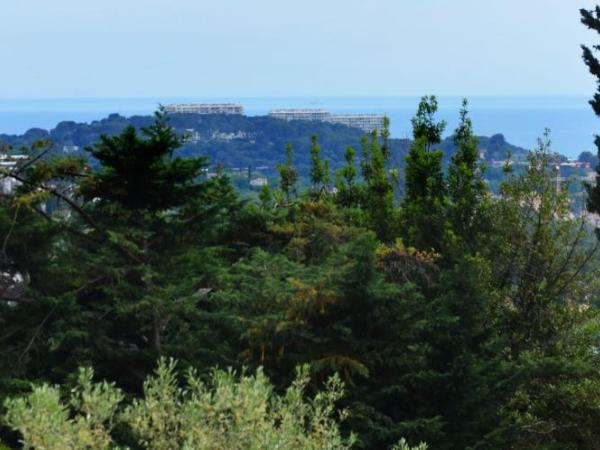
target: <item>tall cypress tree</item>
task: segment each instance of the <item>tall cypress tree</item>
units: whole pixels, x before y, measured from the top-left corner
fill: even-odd
[[[438,103],[435,96],[425,96],[421,100],[416,114],[412,120],[414,141],[408,154],[405,175],[405,188],[406,194],[403,204],[403,230],[406,243],[421,249],[439,249],[444,227],[443,208],[447,201],[447,190],[445,185],[442,167],[442,152],[438,150],[431,150],[433,146],[440,143],[446,122],[436,122],[435,115],[438,109]]]
[[[336,172],[336,187],[338,191],[336,197],[335,196],[337,203],[344,207],[357,207],[360,203],[360,186],[357,182],[358,171],[355,162],[356,153],[353,147],[349,146],[345,152],[345,158],[346,164]]]
[[[363,149],[362,173],[365,181],[365,196],[364,200],[371,224],[380,239],[385,241],[391,239],[393,234],[392,230],[393,224],[393,189],[394,191],[393,179],[389,174],[387,170],[387,165],[389,153],[389,146],[387,142],[387,137],[384,136],[384,146],[381,145],[378,133],[375,129],[370,136],[370,141],[366,138],[361,141]]]
[[[595,53],[600,51],[600,45],[594,45],[592,48],[582,45],[583,55],[583,59],[590,72],[596,79],[597,86],[596,91],[590,103],[596,115],[600,117],[600,61]],[[600,165],[596,169],[596,181],[595,185],[587,185],[588,198],[587,207],[590,212],[596,213],[600,213]],[[581,22],[590,29],[595,31],[600,35],[600,6],[597,6],[592,10],[581,9]],[[600,154],[600,136],[596,135],[595,142],[599,156]]]
[[[310,177],[313,193],[317,198],[326,189],[329,182],[329,173],[330,169],[329,165],[329,161],[321,159],[320,155],[321,153],[321,148],[319,144],[317,135],[313,134],[311,137],[311,143],[310,154],[311,158]]]
[[[455,233],[464,241],[472,241],[472,232],[475,225],[477,209],[485,194],[486,188],[485,182],[482,176],[482,169],[478,163],[478,139],[474,134],[471,120],[468,115],[468,102],[464,98],[460,116],[460,123],[455,132],[454,139],[457,149],[448,168],[448,187],[450,204],[450,216]]]
[[[298,178],[298,173],[293,163],[293,148],[292,144],[287,144],[285,149],[286,153],[286,162],[277,166],[280,177],[280,186],[285,196],[286,201],[289,203],[292,197],[296,195],[296,185]]]

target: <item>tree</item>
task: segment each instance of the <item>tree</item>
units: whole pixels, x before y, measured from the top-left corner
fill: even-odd
[[[100,142],[87,150],[101,165],[100,171],[85,179],[79,190],[86,200],[99,199],[96,208],[102,208],[103,203],[116,203],[129,211],[148,211],[153,212],[181,206],[200,194],[204,187],[197,179],[206,165],[206,158],[184,158],[174,157],[174,152],[182,144],[181,140],[167,123],[165,115],[160,111],[156,113],[155,121],[150,127],[142,129],[144,139],[140,139],[135,128],[129,126],[120,135],[112,137],[102,136]]]
[[[485,196],[487,189],[482,176],[482,169],[478,163],[478,139],[474,135],[471,120],[468,116],[468,102],[464,98],[460,116],[460,123],[454,134],[454,140],[457,150],[453,156],[448,169],[448,191],[450,206],[450,214],[454,232],[459,236],[463,243],[473,243],[478,209]]]
[[[382,148],[378,133],[375,129],[369,137],[365,136],[361,139],[362,154],[361,171],[365,186],[362,190],[362,207],[366,211],[371,228],[375,231],[380,239],[389,240],[393,238],[394,216],[394,186],[396,179],[395,173],[389,173],[387,168],[389,153],[387,137]],[[388,132],[385,128],[384,132],[387,136]]]
[[[442,163],[443,155],[441,151],[431,151],[432,146],[441,142],[442,133],[445,128],[445,122],[436,122],[435,117],[438,107],[437,99],[433,96],[422,98],[416,114],[412,120],[414,141],[407,157],[405,175],[405,197],[402,203],[403,225],[403,236],[407,244],[425,250],[431,249],[439,250],[445,237],[446,229],[446,223],[443,212],[447,202],[447,192],[442,169]]]
[[[595,55],[596,51],[600,50],[600,45],[595,45],[592,49],[582,44],[583,55],[583,59],[591,74],[596,78],[597,88],[592,100],[589,102],[596,115],[600,116],[600,62]],[[590,212],[595,213],[600,213],[600,165],[596,169],[596,180],[595,184],[586,186],[588,194],[587,207]],[[595,31],[600,34],[600,6],[596,6],[593,10],[580,9],[582,23],[590,29]],[[595,141],[599,158],[600,156],[600,136],[596,136]]]
[[[362,192],[360,183],[357,181],[358,171],[355,162],[356,153],[353,147],[349,146],[345,152],[345,158],[346,164],[336,173],[336,183],[337,191],[336,200],[343,208],[356,208],[360,206],[362,201]]]
[[[432,145],[439,144],[442,139],[442,134],[446,128],[446,124],[444,121],[436,122],[435,115],[438,110],[438,104],[436,96],[424,96],[419,103],[417,113],[411,120],[413,128],[413,137],[415,141],[419,140],[423,140],[426,145],[426,149],[429,150]]]
[[[491,206],[492,226],[479,248],[482,255],[490,262],[494,313],[493,324],[504,342],[494,395],[494,401],[499,404],[497,422],[481,441],[481,448],[517,448],[521,449],[560,448],[592,449],[596,447],[599,433],[596,423],[600,418],[599,358],[596,339],[599,322],[596,311],[587,304],[594,294],[598,275],[596,262],[598,242],[590,242],[585,218],[571,219],[567,189],[556,189],[554,163],[556,157],[549,152],[548,136],[540,142],[539,148],[530,155],[525,173],[511,175],[502,187],[500,200]]]
[[[311,146],[310,151],[311,159],[310,178],[315,196],[319,196],[326,189],[329,182],[329,162],[320,160],[320,155],[321,149],[318,140],[317,135],[313,134],[311,137]]]
[[[298,174],[293,164],[293,148],[291,144],[288,144],[285,149],[286,153],[286,162],[277,166],[280,177],[280,186],[285,196],[286,202],[290,202],[291,198],[296,195],[296,185],[298,178]]]
[[[222,240],[240,205],[228,181],[221,176],[207,181],[203,174],[207,162],[203,159],[184,159],[174,154],[181,142],[160,111],[153,125],[138,132],[132,128],[125,129],[121,135],[103,138],[90,152],[102,164],[95,172],[81,163],[62,159],[34,161],[20,176],[24,183],[17,199],[22,202],[23,215],[35,213],[59,230],[45,255],[52,270],[44,279],[36,276],[29,290],[43,300],[14,309],[10,314],[37,321],[31,328],[32,335],[20,341],[16,351],[21,361],[29,361],[28,355],[38,354],[21,372],[26,376],[45,376],[60,381],[82,363],[95,364],[102,375],[117,381],[131,389],[139,385],[157,356],[164,353],[180,357],[184,362],[205,360],[209,365],[225,361],[232,356],[224,348],[216,330],[208,331],[206,324],[213,311],[204,302],[203,293],[222,262],[217,243]],[[48,199],[56,198],[67,203],[66,209],[46,213],[42,203]],[[46,195],[37,201],[40,192]]]

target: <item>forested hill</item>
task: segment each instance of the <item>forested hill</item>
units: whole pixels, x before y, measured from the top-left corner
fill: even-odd
[[[175,114],[170,117],[170,124],[180,133],[189,135],[188,143],[179,151],[186,156],[204,155],[209,157],[212,164],[221,164],[228,168],[260,167],[265,172],[275,169],[276,164],[283,161],[285,144],[291,143],[294,147],[295,163],[302,177],[307,174],[310,160],[309,150],[311,134],[317,133],[322,149],[322,157],[330,160],[333,170],[343,165],[345,148],[352,146],[359,151],[362,131],[344,125],[321,122],[296,121],[288,122],[266,116],[242,116]],[[144,127],[152,124],[153,116],[134,116],[127,118],[117,114],[111,114],[107,118],[89,123],[62,122],[50,131],[34,128],[21,135],[10,135],[0,134],[0,142],[11,146],[16,149],[40,139],[51,139],[59,151],[82,152],[84,147],[97,142],[101,134],[114,135],[119,133],[127,126]],[[491,137],[480,137],[480,146],[487,160],[503,160],[510,150],[515,158],[524,157],[526,150],[509,144],[500,133]],[[392,165],[402,167],[411,142],[406,139],[392,139]],[[456,151],[452,138],[446,138],[439,147],[444,150],[446,161]]]

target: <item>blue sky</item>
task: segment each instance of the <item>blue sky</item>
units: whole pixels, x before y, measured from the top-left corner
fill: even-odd
[[[399,96],[432,93],[440,95],[589,95],[595,87],[580,59],[579,43],[592,41],[596,37],[579,24],[579,7],[593,7],[594,0],[132,0],[0,0],[0,98],[33,97],[147,97],[360,96]]]

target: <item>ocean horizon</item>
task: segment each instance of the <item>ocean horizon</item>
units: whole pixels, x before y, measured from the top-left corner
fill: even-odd
[[[392,137],[406,138],[411,136],[411,119],[417,108],[419,97],[316,97],[189,97],[125,98],[44,98],[0,99],[0,134],[21,134],[31,128],[51,129],[62,121],[90,122],[101,119],[114,112],[126,116],[151,114],[161,104],[185,102],[231,102],[243,104],[247,116],[265,115],[274,108],[322,108],[334,113],[384,113],[390,117]],[[595,151],[593,134],[600,133],[600,123],[588,103],[588,98],[583,96],[531,97],[515,96],[511,97],[469,96],[471,116],[476,134],[484,136],[503,134],[511,144],[529,149],[533,149],[546,128],[550,129],[553,150],[571,157],[576,157],[583,151]],[[447,122],[446,136],[457,126],[462,97],[439,96],[439,119]]]

